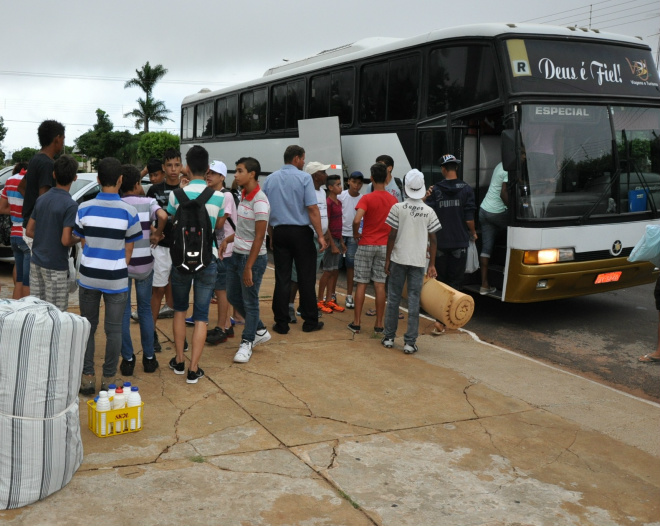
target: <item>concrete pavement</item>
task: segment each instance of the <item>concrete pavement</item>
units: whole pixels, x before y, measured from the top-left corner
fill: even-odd
[[[354,336],[346,328],[353,311],[323,316],[324,330],[303,334],[300,322],[285,336],[274,333],[271,341],[257,347],[249,364],[232,363],[241,335],[220,346],[206,346],[201,362],[207,377],[192,386],[166,366],[173,353],[171,320],[159,320],[163,350],[158,356],[161,367],[155,374],[142,373],[140,354],[132,382],[139,385],[145,405],[143,431],[99,439],[87,429],[86,397],[81,397],[81,429],[85,451],[84,464],[66,488],[42,501],[18,510],[0,511],[0,518],[5,524],[30,526],[59,524],[260,525],[310,524],[337,525],[660,525],[660,406],[478,341],[469,331],[449,331],[443,336],[431,337],[432,321],[422,321],[417,355],[403,355],[400,336],[394,349],[384,349],[368,330],[374,318],[362,317],[363,333]],[[263,321],[272,325],[270,302],[275,278],[269,268],[261,289]],[[103,354],[104,336],[97,333],[97,364]],[[133,323],[134,342],[139,342],[138,325]]]

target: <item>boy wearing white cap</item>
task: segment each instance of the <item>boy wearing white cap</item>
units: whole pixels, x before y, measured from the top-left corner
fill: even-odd
[[[385,267],[385,271],[389,278],[389,284],[382,343],[387,348],[393,348],[398,324],[398,310],[404,285],[407,281],[408,307],[409,311],[407,331],[404,336],[404,353],[409,354],[417,352],[416,340],[418,336],[420,297],[427,261],[427,245],[430,244],[430,254],[435,255],[436,247],[436,233],[441,227],[435,211],[422,201],[426,194],[424,176],[420,171],[413,169],[407,173],[404,179],[405,190],[407,197],[404,202],[393,205],[385,221],[391,228],[387,244]],[[432,278],[437,277],[433,256],[428,262],[427,277]]]

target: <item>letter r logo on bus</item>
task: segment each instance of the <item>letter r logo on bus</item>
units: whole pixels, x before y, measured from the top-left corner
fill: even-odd
[[[524,76],[532,76],[531,69],[529,63],[525,60],[512,60],[513,77]]]

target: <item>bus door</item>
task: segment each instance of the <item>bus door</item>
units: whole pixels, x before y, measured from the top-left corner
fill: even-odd
[[[337,116],[302,120],[298,120],[299,132],[299,143],[304,147],[306,161],[317,161],[323,164],[329,164],[333,166],[327,170],[328,175],[336,174],[342,176],[342,188],[347,176],[344,172],[340,133],[339,120]]]
[[[491,113],[452,120],[452,136],[455,154],[462,161],[459,172],[459,177],[471,186],[474,192],[476,205],[475,218],[478,233],[477,248],[481,251],[481,229],[478,218],[480,206],[488,191],[493,172],[501,160],[501,134],[503,127],[503,112],[499,110]],[[489,262],[489,283],[501,291],[506,263],[507,245],[506,231],[502,231],[496,238],[494,249]],[[479,270],[471,275],[466,275],[464,280],[465,288],[479,292],[481,280]]]

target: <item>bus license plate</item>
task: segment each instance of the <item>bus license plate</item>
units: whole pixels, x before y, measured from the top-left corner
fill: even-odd
[[[622,271],[612,272],[604,273],[600,274],[596,277],[595,284],[600,284],[604,283],[617,282],[620,278],[622,274]]]

